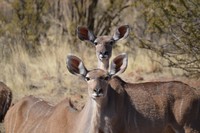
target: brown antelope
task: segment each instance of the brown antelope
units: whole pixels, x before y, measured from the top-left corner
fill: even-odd
[[[181,82],[174,81],[166,82],[152,82],[133,84],[127,83],[115,75],[117,75],[125,71],[128,61],[126,54],[121,54],[114,59],[111,64],[109,72],[100,69],[96,69],[89,71],[86,69],[82,61],[78,58],[74,56],[69,56],[68,59],[67,64],[69,71],[73,74],[81,76],[85,78],[88,84],[89,95],[92,97],[93,101],[99,109],[97,109],[97,115],[100,119],[95,121],[100,124],[96,125],[102,132],[109,133],[162,133],[167,131],[165,130],[169,128],[174,131],[167,130],[170,132],[181,133],[200,133],[200,98],[198,94],[198,90],[187,85]]]
[[[96,69],[89,71],[86,69],[84,64],[78,57],[71,55],[67,57],[67,69],[73,74],[83,77],[88,82],[88,92],[89,96],[87,102],[82,110],[78,112],[71,107],[67,99],[54,107],[47,104],[47,103],[36,98],[30,97],[25,98],[11,108],[6,115],[5,122],[6,133],[30,133],[34,132],[41,133],[87,133],[161,133],[169,126],[177,133],[200,133],[200,112],[199,107],[200,103],[199,96],[196,89],[190,87],[183,83],[174,81],[168,82],[153,82],[134,84],[127,83],[115,75],[118,75],[124,72],[127,66],[127,54],[121,54],[112,61],[109,72],[100,69]]]
[[[9,108],[11,104],[12,98],[12,93],[10,89],[11,88],[9,88],[2,82],[0,82],[0,122],[2,122],[6,113]]]
[[[89,72],[85,69],[84,65],[80,59],[75,56],[69,55],[67,61],[67,67],[70,72],[75,74],[84,76],[86,81],[88,82],[88,92],[89,96],[84,108],[80,111],[74,110],[67,99],[63,101],[55,106],[50,106],[47,102],[31,96],[26,97],[21,100],[13,106],[9,110],[5,118],[5,127],[6,133],[118,133],[122,129],[126,129],[119,125],[123,125],[124,119],[125,118],[118,115],[124,112],[123,109],[127,102],[123,99],[126,98],[126,93],[122,92],[115,92],[115,90],[110,89],[107,91],[108,86],[107,82],[107,78],[109,78],[103,70],[97,69],[97,71],[93,71]],[[95,82],[91,81],[90,78],[94,78],[95,74],[96,77],[101,76],[101,81]],[[120,70],[118,67],[115,71],[113,66],[112,74],[118,73],[124,70]],[[97,85],[104,88],[93,88]],[[126,67],[123,63],[120,67]],[[113,126],[117,126],[114,129]],[[86,77],[86,73],[88,74]]]
[[[130,28],[129,27],[128,25],[125,25],[118,27],[115,32],[113,36],[101,36],[97,37],[93,34],[94,33],[87,28],[85,27],[78,27],[77,29],[77,33],[80,40],[83,40],[91,42],[96,48],[96,54],[98,61],[98,68],[105,70],[108,70],[109,66],[109,60],[112,54],[112,48],[117,41],[120,40],[124,39],[128,37]]]

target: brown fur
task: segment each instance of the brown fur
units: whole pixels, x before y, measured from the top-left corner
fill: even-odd
[[[182,132],[191,133],[200,133],[200,97],[197,90],[181,82],[174,81],[166,82],[152,82],[133,84],[127,83],[121,80],[121,79],[117,77],[110,81],[111,86],[121,92],[121,88],[125,89],[128,95],[129,99],[131,103],[127,115],[125,125],[127,125],[127,133],[133,131],[136,133],[154,133],[173,132],[184,133]]]
[[[6,113],[9,108],[11,104],[12,98],[12,94],[10,89],[2,82],[0,82],[0,122],[2,122]]]

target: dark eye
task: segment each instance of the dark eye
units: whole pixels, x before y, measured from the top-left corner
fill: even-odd
[[[105,78],[104,76],[104,80],[109,80],[110,78],[110,76],[106,76]]]
[[[85,77],[85,80],[88,81],[91,79],[89,77]]]
[[[92,43],[96,46],[98,44],[97,41],[95,41]]]
[[[114,40],[112,40],[108,43],[111,45],[115,44],[114,43]]]

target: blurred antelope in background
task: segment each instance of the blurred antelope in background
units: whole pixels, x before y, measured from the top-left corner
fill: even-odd
[[[94,33],[87,28],[85,27],[78,27],[77,29],[77,33],[80,40],[87,41],[91,43],[95,46],[96,50],[96,54],[98,61],[98,68],[105,70],[108,70],[109,66],[109,60],[112,55],[112,49],[115,43],[120,40],[127,38],[129,34],[130,29],[128,25],[125,25],[118,27],[113,35],[114,36],[99,36],[97,37],[93,34]]]
[[[12,93],[9,87],[7,86],[2,82],[0,82],[0,122],[2,122],[6,113],[9,108],[11,104],[12,98]]]

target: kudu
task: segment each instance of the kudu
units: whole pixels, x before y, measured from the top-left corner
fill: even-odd
[[[117,41],[120,40],[127,38],[129,34],[130,29],[128,25],[123,25],[119,27],[118,27],[113,35],[114,36],[99,36],[97,37],[93,34],[94,33],[87,28],[85,27],[78,27],[77,29],[77,33],[80,40],[88,41],[93,44],[96,48],[96,54],[98,61],[98,68],[105,70],[108,70],[109,66],[109,60],[112,55],[112,48]]]
[[[2,122],[6,113],[9,108],[11,104],[12,98],[12,93],[9,87],[7,86],[2,82],[0,82],[0,122]]]
[[[162,133],[169,125],[177,133],[200,133],[200,112],[199,107],[200,103],[199,96],[196,89],[190,87],[183,83],[174,81],[168,82],[153,82],[133,84],[127,83],[117,76],[125,71],[128,61],[126,53],[115,57],[111,63],[109,72],[100,69],[96,69],[89,71],[86,69],[84,63],[78,57],[71,55],[68,56],[67,61],[67,69],[73,74],[83,77],[88,82],[88,91],[89,97],[83,109],[79,112],[70,107],[68,100],[65,100],[54,107],[49,105],[45,102],[32,97],[25,98],[11,108],[6,115],[5,122],[6,133],[14,132],[15,133],[30,133],[34,132],[51,133],[116,133]]]
[[[67,65],[69,70],[72,74],[78,75],[84,77],[88,83],[88,87],[89,93],[97,107],[101,107],[97,111],[97,115],[101,117],[95,122],[99,123],[96,128],[100,128],[102,132],[109,133],[161,133],[165,132],[170,127],[173,131],[168,130],[169,132],[182,133],[200,133],[200,98],[198,94],[198,90],[187,85],[181,82],[176,81],[164,82],[155,82],[139,83],[135,84],[131,83],[127,83],[117,76],[116,76],[125,71],[126,67],[127,67],[128,59],[126,54],[121,54],[114,59],[111,63],[109,72],[100,69],[96,69],[89,71],[86,69],[82,61],[78,58],[74,56],[69,56]]]
[[[50,106],[47,102],[31,96],[26,97],[21,100],[10,108],[5,118],[5,127],[6,133],[118,133],[122,129],[126,129],[122,126],[124,121],[124,117],[121,117],[119,114],[123,113],[123,109],[127,103],[124,99],[126,97],[126,93],[121,90],[117,91],[110,89],[107,92],[108,85],[107,80],[109,77],[106,72],[100,69],[95,70],[90,72],[86,70],[83,63],[80,59],[73,55],[69,55],[67,59],[67,67],[70,72],[74,74],[84,76],[88,84],[88,92],[89,96],[84,108],[80,111],[75,110],[67,99],[64,100],[60,103],[55,106]],[[121,67],[127,67],[123,64],[119,64],[113,65],[112,74],[119,73],[122,71]],[[96,85],[103,88],[94,88]],[[121,56],[115,58],[120,58],[124,55],[119,55]],[[101,80],[95,80],[96,77]]]

